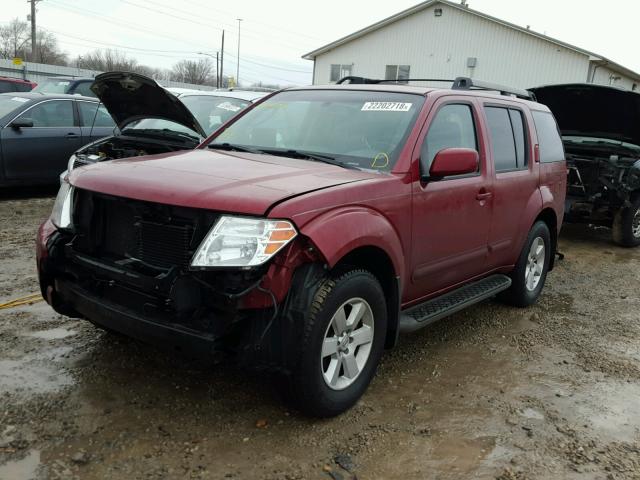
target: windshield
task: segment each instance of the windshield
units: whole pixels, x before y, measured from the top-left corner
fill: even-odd
[[[0,117],[7,115],[16,110],[25,103],[29,102],[29,98],[18,97],[8,93],[5,94],[0,94]]]
[[[67,80],[62,80],[48,79],[43,82],[39,83],[33,90],[34,92],[49,93],[59,93],[63,94],[68,92],[71,82]]]
[[[366,91],[332,90],[301,90],[281,92],[258,105],[222,132],[210,145],[237,145],[252,150],[265,150],[270,154],[275,149],[285,153],[291,151],[312,153],[326,156],[345,166],[380,171],[390,171],[395,163],[407,137],[424,102],[424,97],[416,94]]]

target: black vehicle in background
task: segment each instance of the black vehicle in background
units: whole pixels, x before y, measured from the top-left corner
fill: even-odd
[[[108,112],[95,98],[72,95],[48,95],[29,92],[0,94],[0,186],[45,184],[59,182],[58,177],[66,168],[70,155],[83,145],[114,133],[115,124]]]
[[[622,246],[631,247],[640,245],[640,94],[615,87],[587,84],[564,84],[547,86],[530,89],[536,96],[539,102],[548,106],[556,117],[562,136],[567,159],[568,177],[565,217],[566,221],[600,225],[612,228],[614,242]]]
[[[95,97],[95,95],[90,88],[94,80],[93,78],[87,78],[63,76],[56,76],[54,77],[50,77],[36,86],[32,91],[48,94],[63,94],[80,95],[88,97]]]

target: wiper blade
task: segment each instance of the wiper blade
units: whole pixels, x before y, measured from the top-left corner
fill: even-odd
[[[333,157],[328,155],[311,152],[292,149],[260,149],[261,152],[273,155],[286,156],[316,161],[329,164],[347,169],[358,169],[355,167],[338,161]]]
[[[213,143],[208,145],[208,149],[216,149],[228,151],[235,151],[251,153],[259,154],[262,153],[262,150],[258,150],[236,144],[226,143],[217,144]]]

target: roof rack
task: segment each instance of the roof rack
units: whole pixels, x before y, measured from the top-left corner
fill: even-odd
[[[387,83],[404,84],[417,81],[426,82],[452,82],[451,90],[482,90],[499,92],[500,95],[511,96],[532,101],[536,101],[535,94],[530,91],[472,79],[468,77],[458,77],[453,80],[449,79],[422,79],[418,78],[414,79],[393,80],[377,79],[373,79],[355,76],[349,76],[341,78],[335,84],[378,84]]]

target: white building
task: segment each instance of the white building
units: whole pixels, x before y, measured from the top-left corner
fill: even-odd
[[[471,9],[464,5],[442,0],[428,0],[306,54],[302,57],[314,61],[313,84],[327,84],[347,75],[389,79],[416,78],[432,78],[453,79],[459,75],[522,88],[558,83],[594,83],[617,86],[635,90],[640,82],[640,75],[599,55]]]

